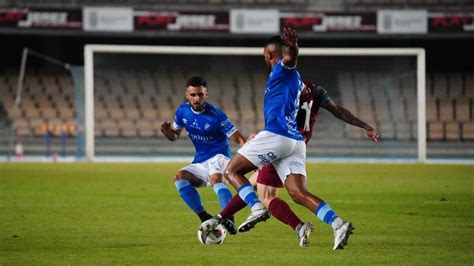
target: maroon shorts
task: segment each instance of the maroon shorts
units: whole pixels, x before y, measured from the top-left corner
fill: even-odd
[[[257,183],[265,185],[280,188],[284,187],[283,186],[283,184],[280,179],[276,170],[272,164],[267,164],[260,169],[258,173],[257,179]]]

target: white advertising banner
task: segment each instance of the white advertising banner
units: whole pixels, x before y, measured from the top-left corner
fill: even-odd
[[[383,34],[426,34],[428,31],[428,12],[425,10],[379,10],[377,13],[377,32]]]
[[[105,31],[126,32],[130,32],[134,30],[133,12],[133,8],[111,7],[83,7],[83,29],[86,31]]]
[[[267,9],[233,9],[230,13],[230,33],[250,33],[254,34],[267,33],[279,33],[280,29],[280,21],[279,10]]]

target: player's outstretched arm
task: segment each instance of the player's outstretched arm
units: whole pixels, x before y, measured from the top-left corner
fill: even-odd
[[[298,41],[298,35],[295,29],[288,27],[284,27],[283,30],[281,37],[282,40],[288,48],[287,48],[286,52],[282,61],[283,64],[288,67],[292,67],[296,66],[299,52]]]
[[[180,135],[182,130],[180,130],[174,129],[170,121],[164,121],[162,125],[161,126],[161,131],[162,133],[168,140],[173,141],[177,140],[178,139]]]
[[[239,131],[237,131],[230,136],[229,137],[230,140],[239,145],[239,147],[241,147],[245,144],[246,140],[241,134]]]
[[[373,141],[373,142],[378,143],[378,140],[379,136],[376,130],[372,127],[363,121],[358,118],[348,110],[346,108],[337,105],[331,100],[328,105],[324,106],[326,107],[324,108],[331,112],[334,116],[343,121],[349,124],[365,129],[367,137]]]

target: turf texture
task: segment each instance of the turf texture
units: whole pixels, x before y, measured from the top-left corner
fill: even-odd
[[[183,164],[0,164],[0,265],[227,265],[377,265],[381,264],[410,265],[474,265],[474,166],[445,165],[335,164],[308,164],[308,186],[310,191],[326,200],[342,218],[353,222],[356,228],[345,250],[332,251],[332,230],[304,208],[294,203],[289,204],[300,217],[315,224],[315,230],[310,237],[310,246],[304,249],[298,246],[295,233],[289,227],[272,218],[249,232],[227,237],[223,245],[205,246],[198,242],[196,234],[200,222],[181,200],[171,178]],[[199,188],[205,206],[212,214],[219,211],[219,202],[211,188]],[[245,209],[236,216],[237,225],[247,217],[249,210]],[[287,192],[282,192],[281,197],[291,203]]]

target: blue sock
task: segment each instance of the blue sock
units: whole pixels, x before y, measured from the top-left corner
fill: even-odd
[[[188,180],[184,179],[180,179],[180,180],[175,181],[175,185],[180,195],[184,201],[188,206],[190,208],[197,214],[198,214],[204,211],[204,208],[202,204],[201,199],[196,189],[191,184]]]
[[[315,211],[316,216],[322,221],[330,225],[332,225],[332,224],[338,217],[336,214],[326,202],[321,202]]]
[[[230,201],[232,199],[232,195],[230,191],[226,185],[222,183],[215,183],[213,187],[214,192],[218,195],[220,205],[221,209],[224,209]]]
[[[249,184],[244,184],[237,190],[240,197],[248,206],[252,208],[255,204],[260,202],[258,198],[251,185]]]

